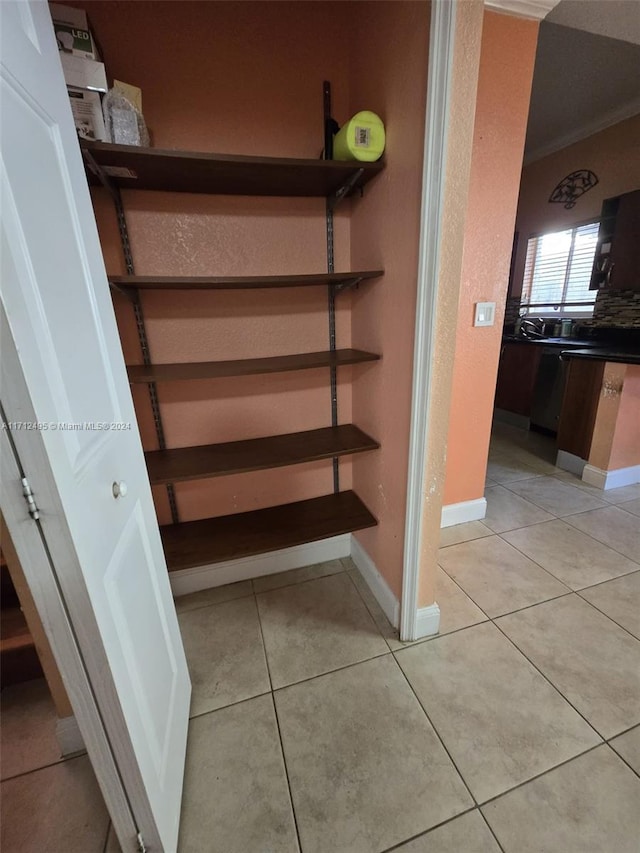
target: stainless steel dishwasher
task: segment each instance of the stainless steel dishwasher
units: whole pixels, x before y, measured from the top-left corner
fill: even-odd
[[[533,395],[530,420],[531,426],[550,432],[557,433],[566,380],[567,362],[560,359],[561,347],[543,347],[541,355]]]

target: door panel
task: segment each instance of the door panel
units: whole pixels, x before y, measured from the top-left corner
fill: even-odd
[[[85,625],[77,634],[92,644],[92,656],[99,647],[105,666],[88,673],[98,696],[113,691],[121,713],[120,723],[105,712],[105,724],[121,764],[134,760],[155,824],[146,830],[168,850],[176,849],[190,694],[189,679],[98,238],[93,212],[48,10],[46,3],[4,2],[0,5],[2,29],[2,300],[36,416],[50,471],[27,471],[34,492],[39,492],[39,479],[50,474],[58,492],[81,577],[61,565],[60,582],[72,620],[97,626],[94,637]],[[92,618],[86,620],[78,594],[78,582],[86,592]],[[56,522],[53,507],[41,520],[45,535]],[[126,482],[127,496],[114,496],[113,483]]]

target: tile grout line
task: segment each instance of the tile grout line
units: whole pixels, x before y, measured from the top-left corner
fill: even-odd
[[[385,657],[393,653],[390,649],[379,654],[343,665],[333,669],[310,676],[299,681],[295,681],[272,689],[273,695],[278,692],[304,684],[319,678],[343,671],[347,669]]]
[[[567,591],[524,606],[520,608],[493,616],[490,616],[472,596],[457,582],[453,576],[448,573],[444,567],[438,564],[448,577],[486,616],[489,621],[493,621],[500,618],[527,610],[540,605],[566,597],[576,593],[567,587]],[[468,627],[473,627],[472,624],[448,633],[455,633]],[[433,638],[440,636],[447,636],[447,633],[442,635],[433,635]]]
[[[638,568],[632,570],[621,575],[609,578],[587,586],[581,587],[573,592],[577,594],[585,592],[589,590],[594,589],[614,581],[620,580],[623,578],[629,577],[640,572],[640,564],[638,564]]]
[[[274,694],[272,691],[271,698],[280,746],[280,752],[282,760],[282,765],[284,769],[286,778],[292,816],[294,824],[299,851],[303,851],[300,832],[297,815],[294,802],[290,777],[284,747],[280,722]]]
[[[209,607],[217,606],[242,599],[260,595],[295,586],[301,585],[309,582],[349,572],[344,567],[342,570],[298,581],[292,581],[269,589],[261,590],[255,590],[254,581],[262,577],[270,577],[274,575],[262,575],[257,578],[249,578],[246,582],[251,583],[251,591],[222,601],[207,602],[193,607],[176,610],[178,616],[191,612]],[[200,592],[206,592],[208,588],[203,590],[199,590],[193,593],[188,593],[183,596],[178,596],[173,598],[175,604],[179,599],[188,595],[196,595]],[[237,583],[244,583],[245,581],[237,581],[230,584],[223,584],[218,587],[212,588],[220,588]],[[288,571],[298,571],[298,569],[285,570]],[[341,557],[336,559],[341,561]]]
[[[432,728],[441,745],[459,776],[471,798],[475,806],[478,806],[478,802],[453,758],[443,740],[436,726],[435,726],[428,713],[400,664],[397,660],[395,653],[391,653],[395,664],[402,675],[419,706],[422,710],[429,724]]]
[[[563,521],[566,519],[569,524],[577,530],[602,545],[609,548],[615,553],[628,559],[632,562],[637,562],[609,544],[584,531],[572,524],[568,519],[587,513],[609,508],[618,508],[623,509],[622,505],[616,504],[593,496],[593,500],[599,500],[602,505],[598,507],[593,507],[590,509],[586,509],[560,516],[537,504],[532,500],[525,498],[506,484],[499,484],[517,496],[531,504],[535,507],[547,512],[554,517],[555,520]],[[501,536],[504,533],[509,533],[546,522],[536,522],[532,525],[526,525],[523,527],[503,531],[497,534]],[[559,483],[584,494],[590,494],[583,490],[579,489],[578,487],[567,484],[560,480]],[[555,480],[555,475],[543,475],[551,478]],[[633,516],[634,514],[626,510],[627,514]],[[510,482],[523,482],[521,480]]]
[[[502,614],[497,617],[487,617],[488,621],[500,632],[515,649],[545,680],[560,696],[563,700],[567,702],[594,732],[601,739],[601,743],[606,742],[605,738],[589,721],[545,674],[517,645],[502,629],[495,621],[508,615],[512,615],[537,606],[566,597],[576,594],[572,591],[567,592],[569,593],[545,601],[534,604],[507,614]],[[486,623],[482,622],[459,630],[466,630]],[[464,592],[463,588],[452,578],[451,578],[456,585]],[[450,636],[446,634],[444,635],[435,635],[434,639],[441,637]]]
[[[636,563],[636,561],[613,546],[608,543],[601,540],[571,523],[570,519],[575,517],[575,516],[610,508],[624,508],[619,505],[606,502],[602,502],[602,506],[571,513],[561,516],[551,512],[547,509],[534,503],[534,502],[524,498],[513,490],[509,489],[513,494],[530,503],[535,507],[544,511],[553,516],[553,520],[564,521],[577,531],[588,537],[599,544],[609,549],[616,554],[623,557],[631,562]],[[534,524],[503,531],[496,534],[502,537],[504,533],[511,533],[541,524],[547,523],[552,519],[549,519],[545,522],[534,522]],[[635,515],[625,510],[626,514],[633,517]]]
[[[503,486],[520,498],[532,504],[536,507],[545,511],[559,519],[566,516],[558,516],[556,512],[553,512],[547,508],[536,502],[530,497],[523,497],[517,490],[512,488],[508,485]],[[568,512],[566,517],[592,511],[598,509],[606,508],[607,502],[599,498],[593,497],[592,500],[599,502],[601,506],[592,507],[589,509],[584,509],[569,513]],[[555,480],[556,483],[569,489],[574,490],[582,495],[589,497],[587,492],[562,481]],[[545,474],[540,478],[555,479],[553,475],[549,475]],[[516,481],[509,481],[515,484],[523,481],[520,480]]]
[[[547,568],[537,561],[534,557],[527,553],[519,547],[505,538],[504,534],[512,533],[516,533],[520,530],[530,529],[525,527],[507,531],[497,535],[507,544],[514,548],[521,554],[546,572],[553,578],[563,585],[571,592],[576,593],[580,591],[572,588],[564,581]],[[618,575],[581,588],[586,589],[614,580],[627,574],[632,574],[636,571],[640,571],[640,565],[630,558],[606,544],[585,533],[583,534],[587,536],[595,542],[602,546],[611,550],[613,554],[623,557],[639,567],[621,575]],[[556,517],[552,520],[562,522],[568,517]],[[582,531],[572,525],[569,525],[578,533],[584,533]],[[552,523],[549,521],[542,523]]]
[[[339,571],[308,578],[302,580],[289,582],[278,586],[263,590],[258,590],[256,591],[254,586],[254,596],[267,594],[296,586],[301,586],[314,581],[323,580],[327,578],[337,576],[341,574],[346,574],[347,570],[343,568]],[[270,577],[273,575],[263,575],[259,577]],[[289,571],[298,571],[298,569],[286,570]],[[334,558],[337,560],[341,560],[341,558]],[[328,563],[333,561],[324,561]],[[311,564],[315,566],[319,564]],[[299,567],[303,569],[307,567]],[[252,587],[253,585],[253,579],[252,580]]]
[[[528,559],[548,575],[566,588],[567,592],[554,596],[550,598],[546,598],[540,601],[493,617],[489,616],[476,600],[457,582],[453,576],[449,574],[445,567],[438,563],[439,567],[458,587],[487,617],[491,621],[498,618],[520,612],[527,609],[573,594],[578,596],[597,610],[610,620],[628,633],[635,639],[639,639],[606,613],[605,613],[582,596],[580,593],[584,591],[635,573],[640,570],[640,566],[635,570],[605,580],[589,586],[584,587],[579,590],[572,589],[565,582],[535,560],[532,556],[504,538],[504,533],[511,533],[523,529],[529,529],[526,527],[509,531],[505,531],[500,534],[493,534],[500,538],[506,544],[511,546],[523,556]],[[465,544],[482,539],[485,539],[489,537],[477,537],[477,539],[467,540],[456,544]],[[613,553],[624,557],[634,564],[634,561],[612,548],[610,549]],[[609,548],[610,546],[595,539],[590,537],[604,547]],[[555,517],[554,520],[563,521],[562,517]],[[444,547],[455,547],[453,545]],[[549,522],[539,522],[539,524]],[[464,626],[468,628],[473,626]],[[456,630],[465,630],[463,628]],[[457,632],[448,632],[452,634]],[[434,635],[435,638],[440,635]],[[426,640],[431,638],[423,638]]]
[[[566,701],[600,739],[601,743],[605,742],[605,737],[589,721],[562,692],[550,679],[526,654],[502,629],[494,620],[490,620],[493,624],[508,641],[529,663],[562,698]]]
[[[398,652],[433,641],[443,637],[452,636],[465,630],[484,624],[490,620],[482,610],[484,618],[472,623],[452,630],[445,633],[434,634],[417,639],[419,640],[403,642],[398,639],[399,647],[390,649],[391,653]]]
[[[299,851],[302,851],[302,846],[298,821],[293,798],[290,776],[286,759],[280,723],[275,698],[271,673],[269,663],[261,616],[256,595],[254,591],[254,596],[264,656],[271,690],[269,694],[270,695],[278,736],[281,757],[286,779],[290,805]]]
[[[529,779],[519,783],[503,792],[485,801],[479,802],[478,803],[474,796],[474,800],[479,808],[498,798],[503,796],[537,778],[548,773],[580,756],[585,754],[603,745],[608,743],[604,737],[594,727],[573,705],[562,693],[538,668],[513,642],[504,632],[500,631],[501,634],[508,640],[510,644],[514,646],[515,650],[527,660],[530,664],[545,680],[560,697],[570,705],[596,735],[600,738],[600,742],[595,744],[587,749],[577,753],[577,754],[566,759],[558,764],[542,771]],[[421,704],[426,715],[442,743],[442,739],[435,725],[431,720],[426,710]],[[450,755],[451,759],[466,785],[467,785],[466,781],[464,777],[453,760]],[[413,692],[420,703],[420,700],[415,693],[415,690]],[[493,624],[493,619],[488,621]],[[500,630],[499,626],[495,625],[498,630]],[[470,628],[477,627],[477,626],[469,626]],[[477,623],[482,625],[487,623]],[[405,679],[409,680],[405,674]],[[635,726],[630,727],[635,729]],[[448,749],[446,754],[449,754]],[[442,636],[448,636],[447,634]],[[618,735],[613,736],[617,737]],[[402,667],[400,667],[401,671]]]
[[[392,853],[407,844],[418,839],[425,837],[434,831],[450,823],[458,818],[479,810],[478,806],[472,806],[464,811],[436,824],[428,829],[415,835],[409,837],[388,848],[386,848],[380,853]]]
[[[505,849],[499,840],[496,833],[486,817],[482,811],[480,807],[478,807],[478,811],[481,817],[495,841],[501,853],[506,853]]]
[[[484,801],[478,805],[480,811],[489,805],[511,794],[515,791],[547,775],[556,771],[560,768],[602,747],[609,746],[604,740],[588,748],[539,773],[524,781],[517,784],[511,788]]]
[[[629,733],[635,729],[640,727],[640,722],[633,724],[626,729],[610,737],[605,739],[607,743]]]
[[[623,761],[636,776],[640,779],[640,770],[634,768],[624,756],[617,752],[617,750],[613,747],[611,743],[607,741],[606,744],[613,752],[616,757]]]
[[[249,593],[221,601],[208,602],[189,608],[184,608],[179,610],[176,606],[176,613],[178,617],[182,616],[186,614],[204,609],[210,607],[214,607],[251,597],[255,594],[252,592],[247,592]],[[173,599],[175,605],[181,596]],[[197,592],[205,592],[207,589],[188,594],[197,594]],[[227,585],[222,585],[218,587],[213,588],[221,588]]]
[[[84,750],[66,757],[64,756],[57,760],[44,765],[26,770],[7,777],[0,780],[0,785],[28,775],[52,768],[83,757],[87,756],[86,750]]]
[[[575,593],[579,598],[622,630],[632,638],[640,642],[640,639],[624,626],[614,619],[608,614],[603,611],[597,605],[585,598],[576,591]]]
[[[600,544],[608,548],[618,555],[623,557],[631,562],[636,563],[637,561],[631,558],[610,544],[595,537],[571,523],[570,519],[581,513],[579,513],[572,516],[566,516],[567,523],[576,530],[581,533],[582,533]],[[598,509],[617,508],[617,505],[609,504],[606,506]],[[626,513],[632,518],[635,517],[630,513]],[[598,510],[589,510],[585,512],[593,512]]]
[[[376,619],[372,611],[357,585],[351,576],[350,569],[345,571],[369,615],[380,635],[386,644],[390,654],[393,652],[388,640],[385,636]],[[366,581],[358,568],[354,565],[353,571],[357,571],[365,585]],[[389,622],[389,624],[393,630],[397,633],[397,629]],[[382,615],[386,618],[386,613]]]
[[[112,822],[109,816],[106,834],[104,842],[102,849],[102,853],[107,853],[108,847],[109,838],[111,830]]]
[[[196,720],[213,713],[231,708],[268,695],[272,692],[270,689],[265,691],[234,701],[218,707],[212,708],[190,716],[189,719],[190,722]]]

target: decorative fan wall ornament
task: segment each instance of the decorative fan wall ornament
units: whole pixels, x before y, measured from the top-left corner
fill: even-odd
[[[549,203],[564,203],[565,209],[570,209],[574,207],[578,198],[598,184],[598,178],[595,173],[587,169],[582,169],[573,172],[566,176],[554,189],[549,199]]]

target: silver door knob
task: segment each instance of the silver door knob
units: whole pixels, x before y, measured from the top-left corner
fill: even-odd
[[[112,483],[112,493],[114,498],[125,497],[128,491],[128,487],[125,481],[120,481]]]

